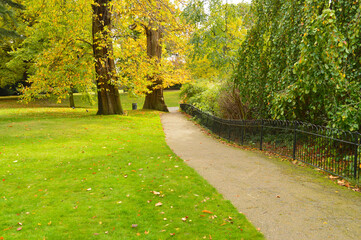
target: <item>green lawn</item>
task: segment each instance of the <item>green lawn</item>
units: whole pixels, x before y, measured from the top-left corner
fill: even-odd
[[[3,102],[0,114],[0,239],[167,239],[263,239],[262,235],[227,201],[212,187],[182,160],[175,156],[166,144],[158,112],[152,111],[129,111],[127,116],[96,116],[96,109],[70,108],[5,108]]]
[[[69,107],[69,99],[64,99],[61,103],[57,103],[56,99],[44,99],[29,103],[28,105],[19,104],[17,101],[19,97],[13,96],[8,97],[0,97],[0,107],[42,107]],[[121,102],[124,110],[132,110],[132,103],[137,103],[139,109],[143,108],[144,97],[131,97],[126,93],[121,93]],[[168,107],[172,107],[179,106],[180,96],[179,98],[180,90],[164,90],[164,98],[166,103]],[[97,100],[95,95],[90,95],[93,99],[93,104],[91,104],[80,94],[74,94],[75,106],[78,108],[97,108]]]

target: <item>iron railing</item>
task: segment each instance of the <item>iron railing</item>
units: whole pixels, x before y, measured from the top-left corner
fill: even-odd
[[[347,179],[354,179],[358,183],[360,179],[361,163],[361,142],[360,144],[361,134],[357,132],[350,132],[316,125],[298,121],[274,120],[228,120],[219,118],[204,112],[189,104],[181,104],[180,107],[183,111],[192,116],[202,125],[217,135],[230,141],[236,142],[241,145],[246,145],[273,152],[308,164],[323,170],[331,174]]]

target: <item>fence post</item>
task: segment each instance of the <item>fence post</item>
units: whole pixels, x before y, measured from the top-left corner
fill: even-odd
[[[293,121],[294,129],[293,128],[294,133],[293,144],[293,158],[295,161],[296,157],[296,153],[297,141],[297,130],[296,132],[297,128],[296,121]]]
[[[263,140],[263,118],[261,121],[261,133],[260,146],[260,150],[262,150]]]
[[[241,134],[241,145],[244,145],[244,138],[245,126],[245,122],[246,121],[242,120],[243,124]]]
[[[358,136],[356,136],[355,145],[355,149],[354,164],[354,176],[355,180],[357,180],[357,176],[358,162]]]
[[[227,126],[228,130],[228,140],[231,141],[231,133],[230,135],[231,132],[229,123]]]

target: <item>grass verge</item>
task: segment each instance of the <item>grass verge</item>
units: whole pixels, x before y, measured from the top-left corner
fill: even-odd
[[[69,99],[64,99],[61,103],[57,103],[56,99],[42,99],[31,102],[25,105],[18,102],[19,97],[15,96],[9,96],[5,97],[0,97],[0,108],[31,107],[69,107]],[[120,95],[122,106],[124,110],[132,110],[132,103],[137,103],[139,109],[143,108],[144,97],[131,97],[126,93],[121,93]],[[77,92],[74,96],[75,108],[85,108],[89,109],[93,108],[97,108],[97,99],[95,95],[90,95],[94,104],[90,104],[82,94],[77,94]],[[179,106],[180,96],[179,97],[180,90],[164,90],[164,98],[166,103],[168,107],[174,107]]]
[[[174,155],[165,142],[158,112],[148,111],[130,111],[128,116],[95,116],[96,109],[88,109],[48,108],[1,108],[0,113],[0,219],[0,239],[172,239],[263,239],[262,235],[227,201],[210,185],[180,159]]]

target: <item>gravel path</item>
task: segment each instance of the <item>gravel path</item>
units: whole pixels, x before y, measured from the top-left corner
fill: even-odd
[[[306,240],[361,239],[361,194],[336,185],[329,180],[319,174],[315,174],[315,170],[295,166],[287,162],[282,162],[277,159],[271,159],[261,153],[241,150],[221,143],[205,134],[182,114],[171,109],[171,113],[162,114],[161,118],[166,137],[167,143],[176,154],[183,159],[212,185],[241,212],[265,235],[266,239],[289,240]]]

